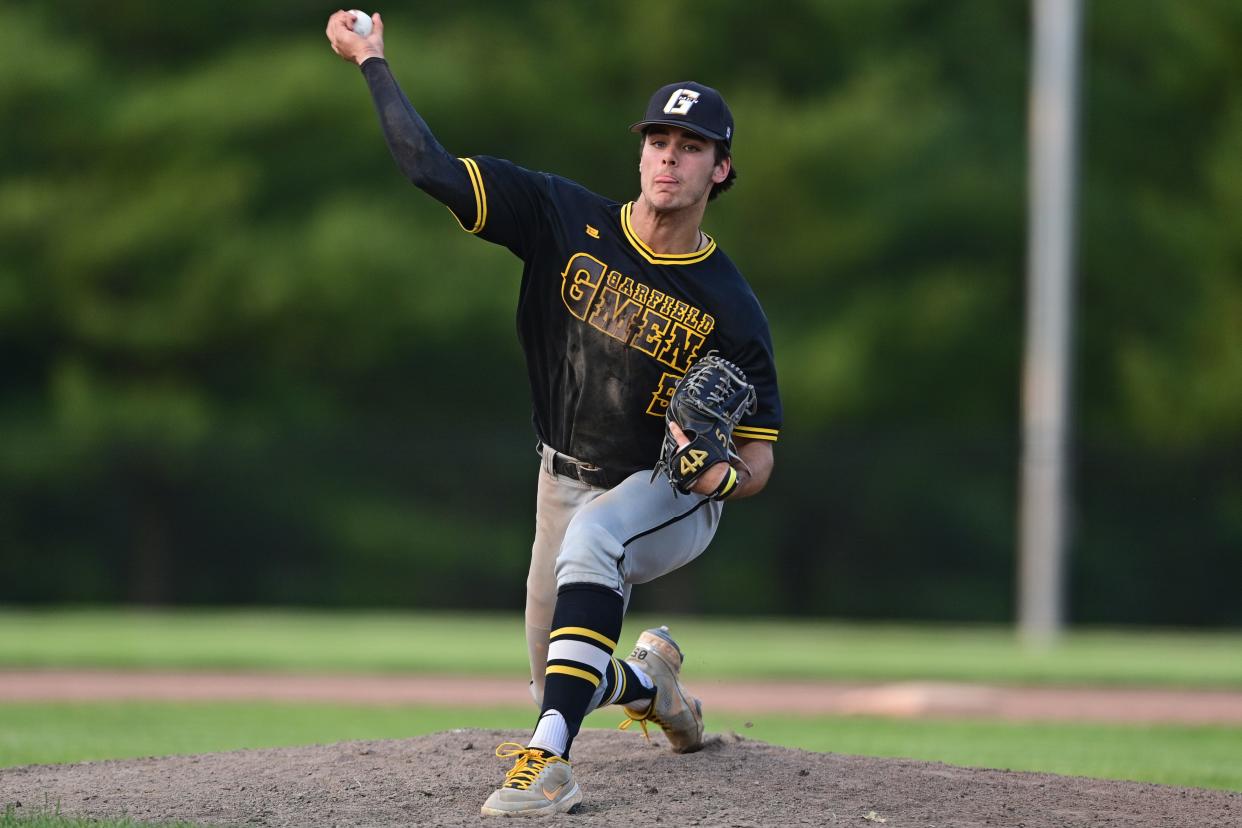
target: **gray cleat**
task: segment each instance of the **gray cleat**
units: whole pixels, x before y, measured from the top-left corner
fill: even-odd
[[[481,808],[482,815],[499,816],[540,816],[569,811],[582,801],[581,790],[574,780],[570,763],[561,757],[547,755],[544,751],[525,747],[516,743],[503,743],[496,750],[496,755],[502,758],[515,758],[514,767],[506,773],[504,784],[489,797]]]
[[[679,753],[693,752],[701,748],[704,728],[700,700],[690,694],[679,680],[683,657],[680,649],[669,633],[667,625],[642,632],[626,662],[633,667],[642,670],[654,681],[656,697],[637,711],[626,705],[623,709],[629,719],[620,725],[623,730],[637,720],[647,736],[647,722],[653,722],[661,727],[673,751]]]

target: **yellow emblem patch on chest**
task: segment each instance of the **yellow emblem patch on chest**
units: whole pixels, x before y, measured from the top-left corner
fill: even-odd
[[[589,224],[585,226],[585,233],[593,238],[600,239],[600,234],[599,230]]]

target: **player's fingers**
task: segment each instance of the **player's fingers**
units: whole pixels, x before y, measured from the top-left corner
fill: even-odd
[[[670,420],[667,428],[677,444],[679,449],[684,447],[691,442],[677,423]]]
[[[372,16],[373,27],[374,33],[382,37],[384,25],[380,13],[376,12]]]

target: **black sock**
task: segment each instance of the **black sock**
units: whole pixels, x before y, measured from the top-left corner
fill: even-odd
[[[624,661],[613,657],[604,677],[605,689],[598,707],[615,704],[623,705],[636,700],[654,698],[655,692],[654,685],[649,688],[645,687],[636,669]]]
[[[552,624],[541,717],[529,745],[568,758],[570,745],[580,728],[596,689],[610,669],[611,658],[621,629],[624,610],[622,597],[612,589],[594,584],[567,584],[559,589]]]

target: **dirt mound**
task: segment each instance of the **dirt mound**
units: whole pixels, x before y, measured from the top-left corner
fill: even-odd
[[[1123,826],[1242,825],[1242,794],[1228,792],[1037,774],[959,768],[942,764],[805,752],[726,735],[712,737],[702,752],[681,756],[670,754],[658,734],[649,745],[637,734],[585,729],[574,745],[574,770],[586,798],[578,813],[553,818],[564,825],[773,826],[871,825],[904,826]],[[497,819],[481,819],[477,810],[508,767],[492,753],[499,742],[524,739],[525,732],[460,730],[407,740],[345,742],[335,745],[0,769],[0,807],[20,802],[17,815],[57,804],[65,815],[95,817],[125,815],[140,821],[186,820],[215,825],[311,826],[497,825]]]

